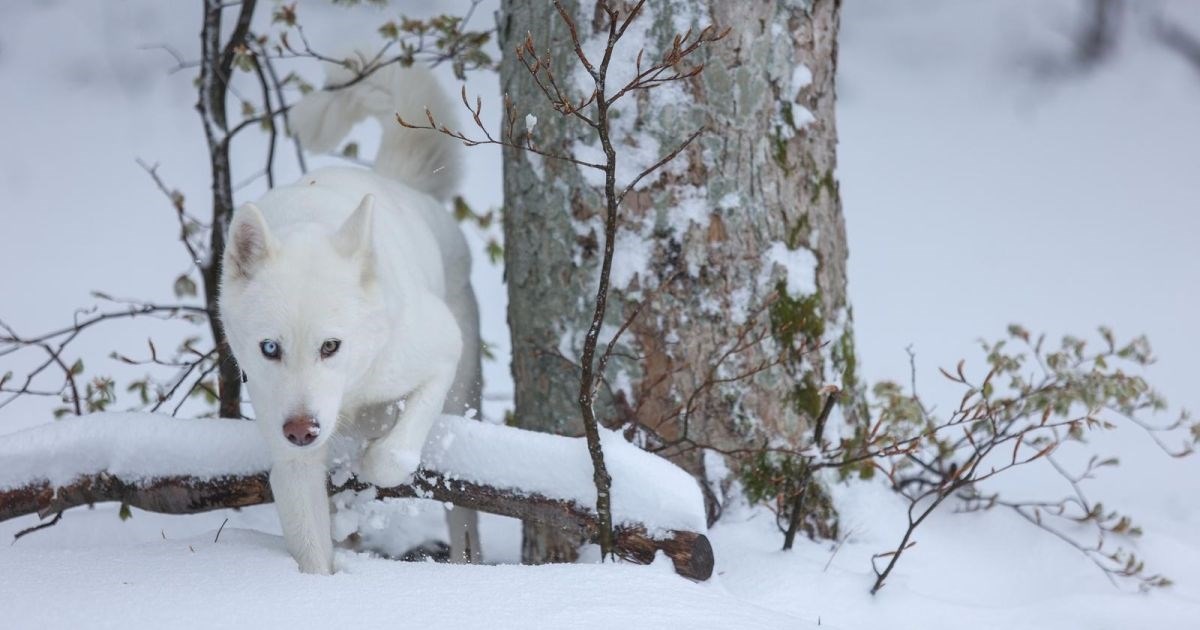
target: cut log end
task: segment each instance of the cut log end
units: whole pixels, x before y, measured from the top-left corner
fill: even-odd
[[[620,528],[615,533],[617,552],[623,559],[641,564],[650,564],[661,550],[673,563],[676,573],[683,577],[699,581],[705,581],[711,577],[715,560],[711,544],[706,535],[697,532],[672,530],[656,537],[649,536],[644,528]]]
[[[710,578],[714,570],[715,558],[712,546],[706,535],[692,532],[678,532],[686,537],[691,537],[691,544],[684,549],[680,549],[675,555],[671,556],[676,571],[679,575],[700,581],[705,581]]]

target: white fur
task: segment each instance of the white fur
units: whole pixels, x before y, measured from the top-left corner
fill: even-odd
[[[333,572],[329,504],[325,489],[331,434],[373,437],[363,456],[362,476],[380,487],[406,482],[419,463],[421,450],[431,425],[442,411],[459,412],[479,404],[478,313],[469,281],[470,253],[454,219],[437,199],[450,195],[459,172],[452,145],[430,137],[438,134],[400,129],[391,117],[397,107],[413,108],[422,98],[443,109],[447,102],[428,71],[395,67],[344,90],[312,93],[296,106],[293,124],[312,149],[330,148],[365,114],[380,117],[385,130],[376,169],[330,168],[313,171],[291,185],[279,187],[236,211],[229,230],[221,284],[220,315],[234,355],[245,374],[256,420],[272,454],[271,484],[288,548],[304,573]],[[295,446],[284,437],[283,424],[293,416],[309,416],[320,424],[320,435],[308,446]],[[462,539],[469,534],[477,555],[478,539],[472,514],[452,513],[452,550],[462,554]],[[282,352],[276,361],[265,356],[259,344],[265,340],[277,342]],[[398,420],[390,422],[388,409],[401,398],[405,401]],[[322,343],[339,339],[338,352],[323,358]]]
[[[417,66],[406,68],[397,63],[377,70],[349,88],[311,93],[293,106],[289,113],[294,130],[304,147],[317,152],[333,151],[354,125],[369,116],[377,118],[383,128],[382,147],[374,166],[376,171],[444,201],[456,192],[461,170],[458,154],[462,143],[440,133],[407,129],[398,124],[396,116],[400,114],[407,122],[423,125],[428,123],[426,108],[434,115],[438,124],[457,129],[456,102],[452,102],[429,71]],[[350,82],[356,76],[343,66],[328,64],[326,85],[337,86]],[[403,151],[387,150],[403,146]]]

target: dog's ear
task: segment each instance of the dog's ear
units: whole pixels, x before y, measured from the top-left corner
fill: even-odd
[[[360,261],[364,266],[364,278],[368,277],[374,270],[373,231],[373,218],[374,196],[368,193],[363,198],[356,210],[352,213],[334,235],[334,243],[337,250],[346,256]]]
[[[225,257],[225,263],[230,277],[240,279],[249,279],[270,255],[275,246],[274,242],[261,211],[253,204],[247,203],[240,207],[234,214],[229,231],[229,237]]]

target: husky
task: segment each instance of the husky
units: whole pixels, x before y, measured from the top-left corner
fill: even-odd
[[[419,464],[422,447],[433,423],[443,412],[457,414],[479,407],[481,378],[477,304],[469,279],[471,259],[463,234],[445,206],[460,177],[459,143],[435,132],[404,129],[395,122],[397,112],[410,120],[424,120],[426,107],[447,123],[453,120],[452,105],[429,70],[391,65],[344,89],[308,93],[291,111],[292,130],[309,151],[330,152],[357,123],[372,115],[384,129],[373,169],[342,167],[317,169],[236,209],[229,226],[220,283],[219,312],[233,354],[243,371],[255,417],[271,454],[270,482],[288,550],[304,573],[333,573],[333,547],[327,483],[333,436],[358,436],[368,441],[358,473],[371,483],[387,488],[408,481]],[[452,560],[478,560],[476,514],[456,508],[448,514]],[[353,78],[347,70],[327,68],[327,85],[345,84]]]

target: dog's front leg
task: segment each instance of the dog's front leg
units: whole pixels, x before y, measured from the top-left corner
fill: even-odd
[[[388,434],[377,440],[368,447],[363,459],[363,471],[368,481],[380,487],[393,487],[406,482],[419,466],[422,448],[429,431],[440,415],[447,394],[453,380],[453,372],[433,378],[411,393],[406,399],[404,409],[398,421]]]
[[[284,460],[274,464],[270,474],[270,484],[280,519],[286,547],[304,573],[319,574],[333,574],[333,552],[330,519],[330,510],[327,489],[327,468],[323,457]]]

